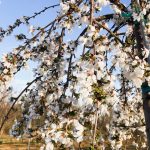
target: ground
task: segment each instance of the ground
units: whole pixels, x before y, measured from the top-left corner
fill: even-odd
[[[18,140],[14,138],[12,138],[6,135],[2,135],[1,137],[0,135],[0,150],[28,150],[28,140],[24,139],[20,139]],[[39,150],[40,146],[41,145],[36,142],[31,142],[30,149],[31,150]]]

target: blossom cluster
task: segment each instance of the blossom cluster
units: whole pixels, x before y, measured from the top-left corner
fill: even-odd
[[[140,87],[145,80],[150,83],[148,58],[149,56],[149,51],[145,46],[139,55],[136,39],[134,33],[134,28],[143,17],[148,16],[145,25],[145,31],[149,31],[149,22],[150,18],[148,13],[150,2],[145,1],[145,6],[140,13],[136,11],[134,4],[127,13],[126,8],[121,2],[116,3],[110,0],[97,0],[93,1],[75,0],[60,1],[60,11],[56,19],[44,27],[37,29],[31,25],[29,33],[35,33],[31,39],[23,38],[25,44],[16,48],[12,52],[5,55],[0,63],[0,86],[6,85],[21,69],[27,65],[29,60],[38,62],[38,66],[34,70],[35,82],[28,83],[27,88],[22,92],[22,96],[19,100],[21,101],[22,115],[20,120],[15,121],[10,134],[18,138],[21,135],[40,136],[44,142],[40,150],[50,150],[64,148],[64,149],[87,148],[103,149],[108,148],[116,150],[122,148],[127,147],[127,142],[140,149],[146,147],[146,137],[144,123],[144,116],[142,106],[142,97]],[[66,39],[68,32],[72,32],[75,30],[82,32],[76,38]],[[108,7],[113,10],[113,14],[108,14],[100,15],[104,7]],[[132,13],[131,18],[125,18],[122,14],[123,12],[128,14]],[[32,83],[32,88],[28,88]],[[39,123],[35,125],[35,120]],[[113,22],[113,27],[110,26]]]

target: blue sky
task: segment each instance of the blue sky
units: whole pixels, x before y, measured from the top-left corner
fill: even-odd
[[[54,5],[59,3],[59,0],[0,0],[0,27],[7,29],[8,25],[10,25],[14,23],[16,19],[20,18],[23,16],[30,16],[34,14],[34,12],[37,12],[41,10],[46,6]],[[15,35],[18,33],[26,33],[24,34],[28,35],[28,27],[25,25],[21,25],[17,30],[16,28],[12,35],[5,38],[0,44],[0,58],[1,58],[3,53],[6,53],[10,51],[14,48],[18,46],[19,42],[17,42],[14,36]],[[16,75],[15,78],[12,83],[13,86],[16,91],[20,91],[25,85],[25,84],[33,79],[32,69],[35,65],[32,63],[30,63],[31,68],[28,70],[23,70]],[[47,24],[56,17],[57,13],[56,12],[57,9],[53,9],[48,10],[42,15],[38,16],[36,19],[32,19],[31,21],[31,25],[40,26],[44,26]],[[130,1],[128,0],[122,0],[123,3],[126,4]],[[108,9],[104,9],[104,13],[108,12],[109,13],[110,13]],[[70,35],[72,38],[74,33]],[[75,33],[77,35],[78,32]]]

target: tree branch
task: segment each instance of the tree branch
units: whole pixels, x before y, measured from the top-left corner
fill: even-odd
[[[94,22],[107,31],[117,40],[124,46],[124,44],[120,39],[119,37],[118,39],[118,37],[115,33],[110,30],[105,26],[95,20],[94,21]]]
[[[92,26],[93,19],[94,7],[94,0],[90,0],[91,5],[90,10],[90,23]]]
[[[27,85],[16,98],[13,99],[15,100],[10,108],[5,116],[3,121],[2,122],[1,126],[0,127],[0,132],[3,127],[6,121],[7,120],[10,113],[14,106],[22,95],[26,90],[27,92],[27,90],[31,85],[42,77],[43,76],[40,76],[34,79],[34,80],[27,84]]]
[[[103,20],[108,20],[113,19],[114,14],[105,14],[107,15],[100,16],[96,18],[94,19],[99,22]]]

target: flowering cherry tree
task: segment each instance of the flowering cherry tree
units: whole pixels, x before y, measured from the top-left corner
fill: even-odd
[[[30,17],[24,16],[13,24],[7,30],[1,29],[0,34],[1,41],[23,23],[30,25],[29,31],[33,37],[29,39],[26,35],[22,34],[17,35],[16,38],[24,43],[16,48],[11,52],[4,56],[0,63],[0,91],[3,92],[9,89],[9,83],[22,67],[25,67],[29,61],[33,61],[38,62],[38,66],[34,70],[35,79],[30,81],[17,97],[10,97],[11,106],[4,118],[0,128],[1,129],[7,120],[16,103],[20,101],[22,110],[22,116],[18,121],[17,119],[9,133],[16,137],[24,135],[30,138],[39,137],[42,139],[42,143],[41,150],[65,149],[114,149],[114,150],[126,148],[130,145],[136,149],[143,149],[150,145],[150,104],[148,92],[150,92],[149,83],[150,85],[149,50],[150,24],[150,0],[133,0],[129,1],[129,6],[127,6],[119,0],[62,0],[59,4],[47,7]],[[30,20],[50,9],[60,7],[57,17],[51,22],[43,27],[36,28],[30,24]],[[74,36],[70,36],[70,33],[79,30]],[[105,13],[107,8],[111,9],[110,13]],[[66,40],[69,35],[70,39]],[[39,123],[35,123],[38,119]]]

